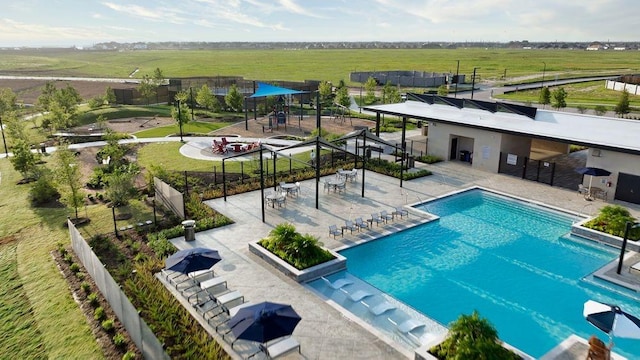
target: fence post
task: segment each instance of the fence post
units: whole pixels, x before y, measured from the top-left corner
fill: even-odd
[[[240,180],[241,184],[244,184],[244,162],[242,161],[240,162],[241,170],[241,176]]]
[[[292,173],[292,165],[291,152],[289,155],[289,171],[291,175]]]
[[[524,162],[522,175],[522,179],[525,179],[526,175],[527,168],[528,162],[528,157],[524,157]]]

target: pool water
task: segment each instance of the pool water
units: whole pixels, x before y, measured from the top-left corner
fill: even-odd
[[[619,305],[624,310],[639,317],[640,307],[638,300],[606,289],[584,280],[594,271],[617,258],[619,251],[568,235],[574,216],[478,189],[475,189],[417,206],[421,210],[438,215],[440,219],[373,241],[341,251],[347,259],[348,272],[442,324],[448,324],[462,314],[469,314],[476,310],[496,327],[501,339],[534,357],[541,357],[573,333],[587,339],[593,334],[608,342],[607,336],[588,323],[582,316],[584,302],[590,299]],[[637,358],[640,354],[640,341],[616,338],[614,351],[630,358]]]

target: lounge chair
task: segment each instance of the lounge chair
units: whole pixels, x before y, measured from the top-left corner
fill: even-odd
[[[370,305],[366,302],[365,301],[361,301],[362,304],[366,306],[369,310],[369,312],[370,312],[376,316],[378,316],[388,311],[396,309],[396,307],[385,300],[383,300],[383,301],[375,305]]]
[[[384,222],[388,222],[388,220],[392,220],[393,222],[393,215],[389,214],[386,210],[384,210],[380,212],[380,216],[386,221]]]
[[[354,302],[358,302],[365,298],[374,295],[364,290],[356,290],[355,292],[351,293],[347,291],[344,289],[339,289],[344,292],[350,300]]]
[[[294,338],[290,336],[283,339],[267,344],[267,343],[259,345],[260,351],[249,356],[249,358],[254,356],[260,352],[264,352],[268,359],[272,359],[284,354],[295,349],[297,349],[300,354],[301,350],[300,343]]]
[[[398,217],[398,215],[401,219],[405,216],[409,217],[409,213],[407,209],[403,209],[405,208],[398,206],[400,207],[395,207],[395,209],[392,213],[392,214],[394,217]]]
[[[379,226],[380,223],[385,222],[387,221],[378,214],[380,213],[372,213],[371,215],[371,219],[370,219],[367,221],[371,223],[372,226],[374,222]]]
[[[404,334],[407,334],[414,330],[425,326],[425,324],[416,320],[412,318],[410,318],[401,322],[396,322],[390,318],[387,319],[391,322],[391,323],[395,325],[398,331]]]
[[[346,279],[342,278],[332,282],[328,279],[324,277],[321,277],[325,282],[330,287],[335,290],[341,289],[343,287],[348,285],[353,284],[353,281]]]
[[[359,227],[361,229],[369,228],[369,226],[367,222],[364,222],[362,218],[360,217],[359,217],[355,219],[355,225]]]
[[[351,231],[352,234],[354,230],[355,230],[359,231],[359,227],[352,222],[353,221],[347,220],[346,219],[345,224],[342,228],[342,229],[346,229]]]
[[[338,235],[343,236],[343,230],[339,230],[336,225],[330,225],[329,228],[329,234],[334,236],[334,238]]]
[[[588,342],[589,344],[589,348],[586,360],[610,360],[610,350],[606,346],[603,341],[592,335]]]

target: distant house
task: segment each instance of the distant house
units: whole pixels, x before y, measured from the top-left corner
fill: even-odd
[[[602,43],[598,42],[594,42],[588,45],[586,49],[588,51],[594,51],[606,49]]]

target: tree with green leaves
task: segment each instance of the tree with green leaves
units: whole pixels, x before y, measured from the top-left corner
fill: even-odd
[[[548,87],[544,87],[543,86],[540,92],[538,102],[543,105],[543,108],[551,102],[551,93]]]
[[[225,102],[228,108],[235,112],[241,112],[243,108],[243,104],[244,100],[243,96],[240,92],[236,84],[232,84],[229,91],[225,97]]]
[[[561,88],[555,89],[552,93],[552,106],[557,110],[564,108],[567,106],[566,101],[566,99],[568,95],[564,88],[560,87]]]
[[[346,87],[342,87],[337,89],[335,96],[334,102],[344,107],[349,108],[351,104],[351,99],[348,92],[348,88]]]
[[[84,195],[82,190],[81,175],[78,162],[74,153],[69,149],[67,144],[61,144],[54,154],[55,160],[54,177],[59,190],[62,195],[61,200],[66,206],[75,208],[75,218],[78,219],[78,208],[84,204]]]
[[[603,116],[607,111],[607,107],[603,105],[596,105],[594,108],[594,113],[598,116]]]
[[[401,97],[398,86],[392,86],[389,82],[384,85],[382,90],[385,104],[386,103],[397,103],[401,102]]]
[[[39,159],[39,155],[31,151],[31,145],[25,140],[19,139],[14,142],[12,149],[13,155],[10,159],[14,169],[22,175],[24,179],[33,178],[36,173],[36,169]]]
[[[45,83],[37,100],[37,108],[42,111],[49,111],[52,102],[54,102],[56,97],[57,89],[53,82],[50,81]]]
[[[629,93],[626,88],[623,90],[619,100],[618,101],[614,109],[616,115],[621,116],[622,116],[629,113],[630,111],[630,106]]]
[[[41,94],[38,98],[38,108],[43,111],[49,112],[49,118],[47,123],[54,129],[61,129],[70,127],[75,125],[77,110],[77,106],[82,100],[77,90],[68,82],[65,88],[57,89],[53,82],[47,82],[43,88]]]
[[[212,110],[216,112],[220,112],[220,104],[218,100],[209,87],[205,84],[196,92],[196,103],[207,110]]]
[[[116,104],[117,99],[115,93],[115,92],[112,88],[108,86],[105,91],[105,93],[103,99],[104,103],[111,106],[112,105]]]
[[[334,97],[333,90],[333,86],[331,82],[324,80],[319,83],[318,89],[320,100],[321,105],[324,107],[330,107],[333,102]]]
[[[172,108],[171,112],[172,118],[176,121],[180,128],[190,121],[189,109],[187,105],[179,100],[178,100],[175,107]]]
[[[156,88],[152,81],[152,80],[148,74],[144,74],[142,78],[139,85],[138,84],[137,90],[149,106],[150,100],[155,93]]]
[[[447,96],[449,92],[447,85],[443,84],[439,86],[437,90],[437,94],[440,96]]]
[[[29,136],[25,128],[24,122],[20,120],[16,112],[12,111],[4,113],[2,120],[5,127],[5,134],[14,141],[22,140],[29,143]]]
[[[364,86],[366,95],[365,93],[364,103],[368,105],[369,105],[373,104],[376,100],[376,96],[375,91],[377,86],[377,82],[374,77],[369,77],[365,83]]]
[[[105,191],[108,198],[114,207],[118,207],[127,206],[129,203],[137,194],[135,187],[134,180],[137,174],[137,167],[133,166],[121,166],[113,171],[112,173],[106,176],[106,187]]]

